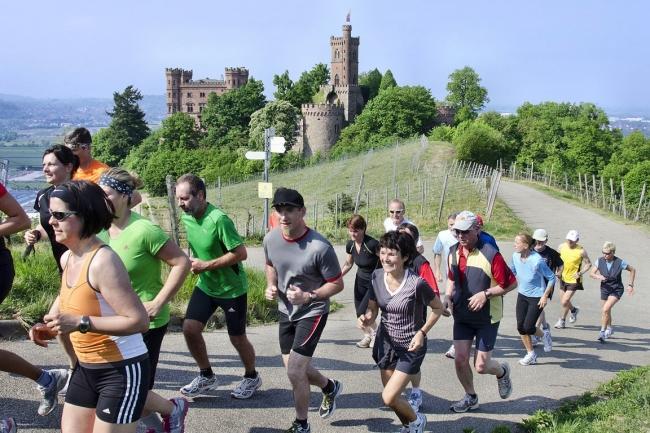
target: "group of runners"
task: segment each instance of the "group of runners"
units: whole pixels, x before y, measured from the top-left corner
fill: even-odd
[[[209,319],[219,307],[225,314],[228,336],[243,365],[243,377],[230,394],[237,399],[250,399],[262,384],[254,348],[246,334],[248,284],[242,263],[248,252],[230,217],[208,201],[205,183],[197,176],[189,173],[178,178],[175,192],[189,247],[187,255],[160,228],[131,209],[140,200],[138,176],[119,168],[109,168],[91,158],[91,135],[85,128],[78,128],[65,136],[64,143],[45,150],[42,169],[50,186],[39,193],[35,205],[41,223],[24,235],[27,246],[47,237],[61,274],[61,291],[43,321],[31,328],[30,339],[46,347],[50,339],[57,337],[69,360],[69,369],[43,370],[12,353],[1,351],[0,368],[36,381],[43,397],[37,413],[47,416],[56,406],[59,393],[66,395],[61,424],[62,432],[184,432],[189,403],[184,397],[195,397],[218,387],[202,334]],[[492,358],[503,309],[503,296],[518,287],[517,328],[526,351],[520,365],[536,364],[535,339],[543,341],[545,352],[552,349],[551,330],[542,313],[556,286],[560,286],[562,310],[556,329],[576,321],[580,309],[571,303],[585,273],[601,281],[602,325],[598,338],[603,343],[612,333],[611,308],[623,296],[622,270],[630,272],[629,288],[632,292],[636,270],[615,255],[615,244],[606,241],[602,257],[592,266],[575,230],[571,230],[557,252],[546,245],[549,235],[542,229],[515,237],[513,258],[508,266],[493,237],[482,230],[482,219],[468,210],[448,216],[448,229],[439,233],[433,249],[433,267],[425,257],[417,226],[405,218],[405,205],[399,198],[390,202],[384,233],[377,241],[366,234],[366,222],[359,214],[350,218],[346,260],[340,265],[331,242],[305,224],[306,209],[302,195],[293,189],[277,188],[271,203],[279,226],[266,234],[263,245],[266,260],[267,298],[278,302],[280,351],[293,394],[295,417],[286,432],[311,433],[308,417],[310,386],[317,386],[323,394],[318,416],[326,419],[334,413],[344,384],[324,375],[313,366],[312,359],[329,316],[330,298],[343,290],[343,275],[357,265],[354,287],[355,315],[363,336],[356,346],[372,349],[372,357],[379,368],[383,403],[394,411],[401,425],[400,433],[423,433],[427,420],[419,410],[422,400],[420,369],[426,355],[428,334],[442,316],[453,316],[453,345],[445,355],[454,359],[456,374],[465,394],[449,408],[457,413],[479,408],[472,372],[495,375],[500,397],[506,399],[512,392],[509,364]],[[170,318],[169,304],[190,272],[199,275],[183,321],[183,334],[198,371],[194,379],[179,389],[181,396],[167,400],[153,391],[160,350]],[[6,236],[29,228],[29,218],[0,184],[0,210],[8,216],[0,224],[0,235]],[[10,254],[0,243],[0,302],[9,292],[14,275]],[[13,417],[0,420],[0,433],[17,431]],[[162,262],[170,267],[164,282],[161,276]]]

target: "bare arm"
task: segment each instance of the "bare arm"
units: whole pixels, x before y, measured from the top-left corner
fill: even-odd
[[[277,272],[273,266],[266,264],[265,267],[265,271],[267,282],[267,288],[265,292],[265,297],[269,300],[273,300],[277,298],[277,294],[278,290],[277,285],[278,281],[277,276]]]
[[[28,245],[32,245],[36,243],[41,239],[47,239],[48,236],[44,228],[39,224],[35,229],[25,231],[24,236],[25,241]]]
[[[11,194],[7,193],[0,197],[0,211],[6,215],[6,218],[0,222],[0,236],[8,236],[26,229],[30,228],[31,222],[28,216],[19,204]]]
[[[634,290],[634,283],[636,276],[636,269],[632,267],[629,263],[626,269],[630,272],[630,278],[628,283],[629,291],[627,291],[631,294],[633,294]]]
[[[440,269],[441,268],[442,256],[441,254],[436,253],[435,252],[433,262],[434,260],[434,273],[436,278],[438,282],[442,282],[442,273]]]
[[[579,276],[581,276],[585,273],[588,272],[592,265],[591,261],[585,249],[583,247],[582,257],[582,261],[581,266],[579,272]]]
[[[103,248],[98,251],[89,268],[88,277],[90,284],[100,292],[108,304],[114,311],[116,315],[107,317],[90,316],[91,327],[90,331],[95,333],[113,335],[128,335],[147,331],[149,324],[147,313],[142,303],[131,286],[128,274],[119,256],[111,250]],[[65,334],[78,330],[81,315],[62,313],[44,316],[49,328]]]
[[[593,279],[601,280],[601,281],[605,279],[600,273],[597,267],[596,266],[592,266],[590,271],[589,276],[590,277]]]
[[[343,264],[341,272],[342,272],[341,276],[345,276],[354,265],[353,258],[351,254],[348,254],[347,257],[346,262]]]
[[[167,304],[177,293],[190,271],[190,260],[176,244],[172,240],[168,240],[155,256],[168,264],[171,268],[167,278],[162,288],[155,298],[151,301],[143,303],[150,318],[157,315],[165,304]]]
[[[342,291],[344,287],[343,279],[340,277],[331,282],[327,282],[320,287],[310,292],[301,290],[300,288],[292,285],[287,289],[287,299],[294,305],[299,305],[306,304],[312,301],[310,294],[311,293],[316,295],[317,300],[321,301],[329,298]]]
[[[199,260],[201,259],[191,258],[191,269],[192,273],[196,274],[211,270],[232,266],[247,259],[247,252],[246,248],[243,244],[238,246],[234,249],[215,259],[207,261]]]

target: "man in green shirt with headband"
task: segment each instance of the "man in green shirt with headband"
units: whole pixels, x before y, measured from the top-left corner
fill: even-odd
[[[228,333],[232,344],[239,354],[245,369],[244,377],[231,394],[234,398],[243,399],[250,398],[261,385],[261,379],[255,368],[255,351],[246,335],[247,301],[248,284],[242,263],[247,257],[246,249],[230,218],[222,211],[207,201],[205,184],[200,178],[192,174],[185,174],[178,179],[176,187],[176,197],[179,207],[186,213],[180,218],[186,229],[188,242],[192,253],[191,262],[191,271],[200,276],[189,302],[183,326],[183,331],[188,347],[200,370],[200,374],[190,383],[179,389],[183,395],[192,397],[217,387],[217,381],[210,364],[202,332],[207,322],[217,308],[222,308],[225,314]]]

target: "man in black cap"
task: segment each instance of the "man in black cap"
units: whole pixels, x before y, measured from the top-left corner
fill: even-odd
[[[311,385],[318,386],[323,391],[323,398],[319,411],[321,418],[328,418],[336,408],[336,400],[342,389],[341,383],[324,376],[311,365],[311,360],[326,323],[329,311],[329,298],[343,290],[343,283],[340,266],[332,245],[323,236],[306,226],[304,219],[306,212],[303,198],[296,190],[279,187],[274,196],[272,205],[279,216],[279,227],[269,232],[264,239],[267,284],[266,299],[277,299],[279,312],[279,337],[282,356],[293,391],[296,418],[286,433],[311,433],[307,418]]]

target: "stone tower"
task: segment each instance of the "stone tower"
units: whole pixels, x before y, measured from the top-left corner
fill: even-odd
[[[325,103],[319,104],[303,104],[301,108],[302,118],[299,125],[299,139],[294,149],[307,157],[319,152],[328,152],[338,139],[342,128],[353,120],[363,107],[363,98],[358,82],[358,57],[359,37],[351,37],[352,27],[348,22],[342,26],[342,37],[330,36],[331,57],[330,82],[321,87],[320,91],[325,97]]]

